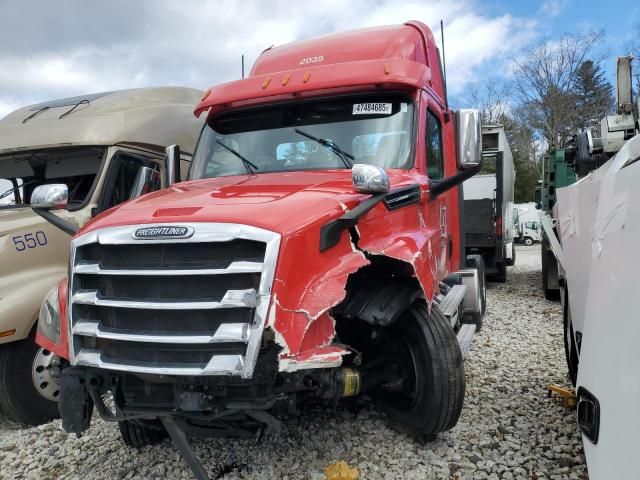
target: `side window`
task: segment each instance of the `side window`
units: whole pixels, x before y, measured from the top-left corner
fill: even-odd
[[[112,157],[107,176],[103,185],[103,190],[98,205],[98,213],[108,209],[130,199],[133,191],[137,188],[141,188],[140,194],[155,190],[159,187],[159,166],[151,160],[120,152]],[[151,170],[150,174],[145,174],[144,169]],[[140,181],[146,185],[139,185]],[[157,172],[154,176],[153,171]]]
[[[428,109],[427,114],[426,139],[427,171],[428,176],[432,179],[439,179],[443,177],[443,153],[441,127],[439,119]]]

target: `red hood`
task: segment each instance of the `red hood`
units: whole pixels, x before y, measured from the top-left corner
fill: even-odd
[[[271,173],[225,177],[184,182],[163,190],[146,195],[103,213],[87,225],[80,233],[117,225],[155,223],[210,222],[237,223],[251,225],[284,234],[298,230],[325,217],[329,220],[344,214],[344,206],[352,208],[362,199],[369,196],[354,192],[350,170],[326,170]],[[390,174],[392,186],[411,180],[406,171],[397,171]]]

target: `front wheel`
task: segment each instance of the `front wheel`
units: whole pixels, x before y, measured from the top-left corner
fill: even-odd
[[[391,354],[397,359],[401,386],[391,390],[382,388],[378,393],[392,425],[420,439],[430,439],[436,434],[454,428],[461,413],[465,391],[465,379],[463,361],[457,338],[446,317],[433,304],[430,314],[425,301],[416,301],[392,326],[388,327],[388,336],[382,354]]]
[[[524,239],[524,243],[526,246],[530,246],[533,245],[534,242],[532,241],[534,240],[529,237],[527,237]]]
[[[169,435],[159,420],[143,419],[136,420],[129,420],[119,421],[118,424],[122,439],[127,446],[135,448],[141,448],[147,446],[151,446],[161,442]]]
[[[57,400],[59,395],[59,388],[57,379],[53,374],[57,358],[49,351],[38,346],[35,342],[33,332],[27,339],[0,346],[0,406],[5,413],[15,421],[30,425],[40,425],[59,417]]]

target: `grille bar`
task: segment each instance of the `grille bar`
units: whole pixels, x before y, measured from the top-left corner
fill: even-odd
[[[74,294],[71,299],[73,304],[127,308],[159,310],[157,309],[170,310],[195,310],[244,307],[254,308],[257,304],[258,300],[257,295],[254,289],[246,289],[244,290],[229,290],[220,301],[151,301],[135,301],[123,299],[113,299],[100,297],[97,290],[89,291],[80,291]]]
[[[148,342],[152,343],[191,344],[228,343],[247,343],[249,338],[249,324],[235,323],[221,324],[217,329],[214,334],[187,335],[155,334],[142,332],[128,333],[124,333],[107,328],[103,328],[98,321],[91,321],[83,320],[77,322],[72,330],[75,335],[114,340]]]
[[[245,273],[261,273],[264,264],[260,262],[238,261],[230,264],[227,268],[205,269],[167,269],[163,268],[159,269],[106,269],[102,268],[99,262],[85,262],[78,264],[75,268],[75,273],[80,274],[111,275],[129,275],[152,276],[172,276],[195,275],[215,275]]]
[[[140,225],[110,227],[89,232],[74,239],[71,248],[68,320],[70,363],[80,365],[136,373],[171,375],[239,375],[246,380],[252,378],[261,344],[271,298],[271,291],[280,242],[280,234],[247,225],[215,223],[191,223],[176,225],[191,228],[194,234],[189,238],[137,239],[134,234]],[[149,228],[159,225],[145,224]]]
[[[76,365],[94,367],[111,370],[151,374],[196,376],[201,375],[237,375],[242,374],[245,363],[244,355],[214,355],[204,368],[198,367],[191,367],[183,365],[169,365],[155,366],[139,364],[135,366],[102,360],[102,352],[98,350],[83,349],[76,357]]]

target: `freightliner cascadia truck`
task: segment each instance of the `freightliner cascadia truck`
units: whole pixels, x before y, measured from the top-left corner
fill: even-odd
[[[269,48],[260,55],[248,77],[210,88],[195,107],[195,115],[207,117],[193,157],[188,179],[104,212],[77,232],[71,246],[69,275],[44,302],[37,343],[65,359],[60,376],[60,409],[64,430],[78,434],[89,428],[94,409],[107,421],[117,422],[126,445],[150,445],[169,435],[198,478],[207,476],[185,438],[190,434],[255,436],[257,429],[281,427],[278,411],[290,411],[309,398],[334,399],[366,393],[381,404],[391,425],[423,441],[456,426],[466,393],[463,359],[481,317],[483,282],[481,257],[465,257],[460,226],[461,183],[481,168],[481,127],[477,110],[449,110],[439,53],[430,29],[413,20],[405,24],[364,29]],[[54,207],[65,195],[43,191],[40,207]],[[170,170],[178,149],[169,146],[166,159]],[[102,399],[111,394],[113,405]]]
[[[119,203],[159,187],[163,174],[164,151],[167,144],[176,143],[183,147],[185,173],[202,124],[192,115],[193,105],[202,95],[203,91],[179,87],[160,87],[100,93],[55,100],[18,109],[0,121],[0,271],[0,407],[14,420],[33,425],[40,424],[58,416],[59,387],[56,378],[59,371],[59,359],[48,350],[35,345],[36,322],[43,297],[67,273],[70,236],[92,217]],[[35,188],[52,184],[67,188],[67,209],[53,212],[31,210]],[[57,223],[62,229],[49,222]]]

